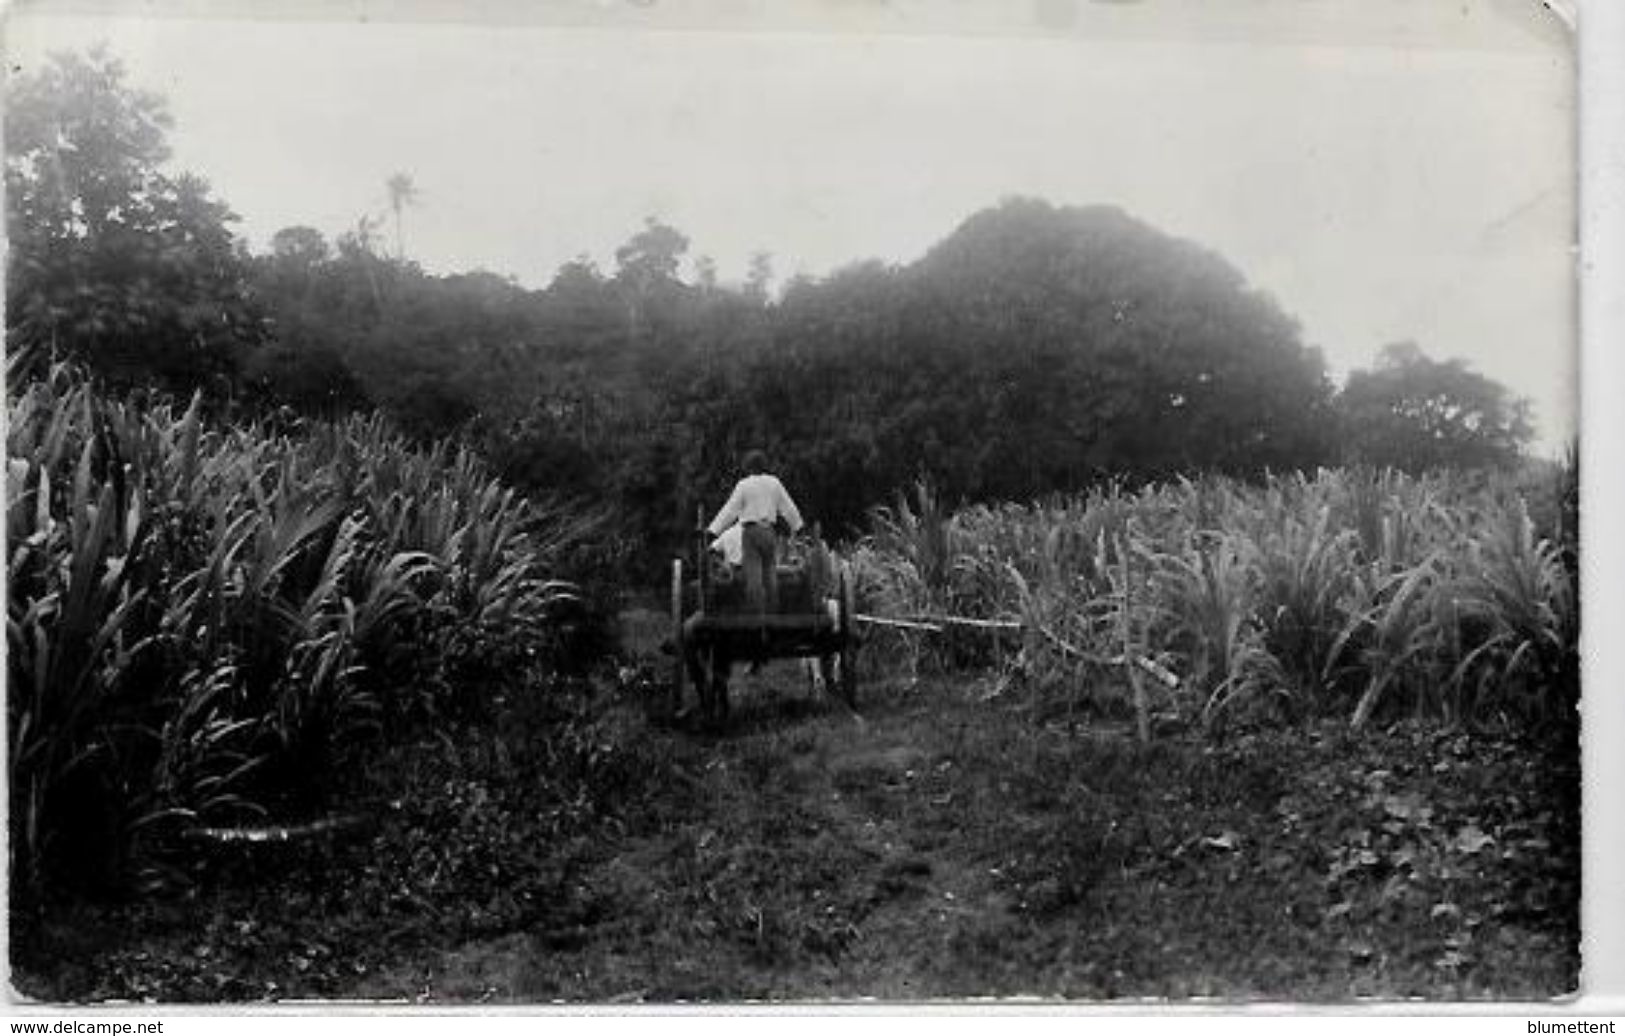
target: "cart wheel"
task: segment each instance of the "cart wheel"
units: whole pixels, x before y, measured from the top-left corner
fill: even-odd
[[[687,647],[684,636],[684,624],[682,610],[683,582],[683,563],[681,559],[673,559],[671,590],[672,638],[674,657],[670,696],[667,712],[668,717],[675,717],[681,709],[685,695],[687,654]]]
[[[850,707],[856,708],[856,683],[855,660],[856,650],[855,589],[849,563],[842,561],[839,580],[840,598],[840,619],[838,628],[840,641],[840,669],[839,678],[840,694]]]

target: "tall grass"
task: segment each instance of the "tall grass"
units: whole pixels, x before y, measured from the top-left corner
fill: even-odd
[[[947,515],[940,507],[882,511],[856,557],[866,599],[874,608],[907,615],[932,606],[966,616],[1020,620],[1028,632],[1018,664],[1036,695],[1114,703],[1126,696],[1127,666],[1140,657],[1179,674],[1178,689],[1161,689],[1158,708],[1211,723],[1242,713],[1280,718],[1333,713],[1359,726],[1381,716],[1422,715],[1456,723],[1572,721],[1578,685],[1576,575],[1571,471],[1558,464],[1537,472],[1406,475],[1388,471],[1342,470],[1272,478],[1255,487],[1215,478],[1151,486],[1129,495],[1114,487],[1035,505],[972,506]],[[920,530],[924,513],[934,514],[929,537]]]
[[[52,869],[71,869],[76,858],[118,875],[140,841],[189,822],[226,822],[307,805],[372,737],[454,706],[489,676],[543,665],[551,615],[574,591],[547,575],[583,529],[567,517],[540,513],[495,482],[467,452],[446,447],[414,451],[374,419],[354,419],[292,436],[259,423],[223,427],[206,421],[198,398],[185,408],[106,397],[64,368],[10,389],[7,434],[8,704],[13,867],[23,889],[38,889]]]

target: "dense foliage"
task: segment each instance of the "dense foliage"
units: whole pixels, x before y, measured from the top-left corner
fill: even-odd
[[[577,523],[539,511],[494,480],[466,448],[413,449],[372,418],[314,425],[294,435],[256,422],[214,428],[202,419],[198,398],[185,410],[109,397],[60,368],[8,394],[7,475],[9,785],[13,876],[24,891],[51,877],[118,883],[129,877],[126,855],[185,826],[303,812],[340,779],[378,732],[399,732],[427,718],[476,708],[496,690],[549,670],[552,617],[574,592],[548,576],[584,531]]]
[[[217,393],[229,392],[245,352],[262,338],[261,315],[253,305],[245,254],[227,226],[235,218],[197,176],[166,174],[168,114],[161,98],[123,86],[121,65],[103,51],[60,55],[37,73],[9,83],[5,116],[7,227],[11,256],[7,271],[7,337],[10,348],[90,362],[104,377],[126,384],[156,384],[176,390],[205,385]]]
[[[806,509],[836,533],[855,533],[869,508],[921,476],[955,502],[1019,500],[1125,479],[1137,482],[1206,471],[1251,478],[1343,460],[1400,464],[1411,469],[1512,463],[1531,434],[1519,408],[1495,384],[1451,363],[1435,394],[1478,394],[1463,406],[1500,407],[1482,419],[1462,416],[1443,432],[1401,403],[1372,399],[1372,378],[1355,377],[1356,394],[1335,392],[1318,353],[1301,345],[1295,323],[1221,258],[1109,208],[1064,208],[1018,199],[977,214],[917,262],[903,266],[862,262],[819,280],[797,278],[773,301],[755,283],[735,291],[701,277],[691,285],[676,277],[687,239],[653,220],[619,251],[617,272],[606,277],[585,259],[566,265],[546,289],[534,293],[488,273],[434,278],[408,263],[383,260],[350,236],[333,255],[314,231],[301,232],[306,248],[257,261],[258,287],[280,330],[255,370],[265,397],[307,409],[378,405],[416,435],[463,433],[514,483],[609,503],[645,568],[679,541],[698,507],[716,506],[745,448],[764,446]]]
[[[8,110],[8,222],[14,245],[8,325],[15,339],[84,360],[106,379],[190,388],[324,417],[378,409],[418,439],[462,434],[514,485],[609,505],[640,573],[680,542],[698,506],[715,506],[746,447],[765,446],[806,509],[836,533],[855,533],[868,509],[922,475],[954,502],[1024,500],[1122,478],[1136,482],[1205,471],[1252,477],[1346,460],[1422,468],[1507,463],[1530,438],[1522,404],[1471,370],[1393,349],[1339,394],[1291,318],[1223,258],[1108,207],[1065,207],[1013,198],[971,216],[914,263],[857,263],[821,279],[795,278],[774,297],[770,257],[758,254],[745,285],[726,285],[680,230],[651,219],[616,250],[608,274],[585,258],[566,263],[540,291],[484,271],[433,276],[407,258],[403,221],[418,192],[405,172],[388,178],[388,206],[331,242],[312,227],[285,227],[263,255],[249,256],[227,228],[232,217],[197,178],[165,174],[167,116],[161,99],[126,87],[116,60],[67,55],[20,80]],[[394,217],[393,255],[379,232]]]
[[[1353,372],[1337,401],[1349,459],[1416,472],[1444,467],[1505,466],[1515,461],[1532,435],[1526,400],[1514,398],[1505,387],[1469,369],[1462,361],[1434,361],[1413,343],[1397,343],[1384,348],[1373,370]]]
[[[1272,478],[1260,487],[1211,478],[1126,492],[1111,488],[1035,506],[978,506],[948,514],[926,490],[877,513],[877,530],[857,556],[874,610],[893,615],[953,615],[1022,621],[1026,634],[999,659],[1003,683],[1026,681],[1030,692],[1073,705],[1121,705],[1135,679],[1162,715],[1211,723],[1232,716],[1346,714],[1359,726],[1378,712],[1418,714],[1456,722],[1575,723],[1578,688],[1578,572],[1573,469],[1553,467],[1521,476],[1435,475],[1416,479],[1391,472],[1340,471]]]

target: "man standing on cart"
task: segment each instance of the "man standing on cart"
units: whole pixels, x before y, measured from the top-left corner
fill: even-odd
[[[799,533],[804,523],[801,514],[780,480],[767,471],[767,459],[760,450],[750,450],[743,459],[744,477],[739,480],[727,501],[706,529],[715,538],[737,523],[741,527],[742,567],[748,606],[760,617],[777,610],[777,573],[778,537],[781,529],[790,534]]]

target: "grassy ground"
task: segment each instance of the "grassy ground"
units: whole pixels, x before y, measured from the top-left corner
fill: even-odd
[[[215,859],[186,892],[143,904],[75,905],[13,922],[14,983],[22,993],[49,999],[259,1000],[307,997],[472,1002],[920,999],[975,996],[1345,999],[1353,997],[1542,998],[1573,990],[1578,968],[1578,767],[1571,750],[1410,727],[1353,736],[1337,725],[1231,735],[1220,742],[1171,733],[1142,748],[1118,722],[1045,723],[972,680],[867,685],[859,716],[805,687],[798,671],[781,664],[739,684],[734,725],[717,737],[658,727],[643,718],[649,676],[600,697],[562,725],[538,703],[510,703],[499,737],[454,734],[381,757],[368,790],[378,822],[363,834]]]

